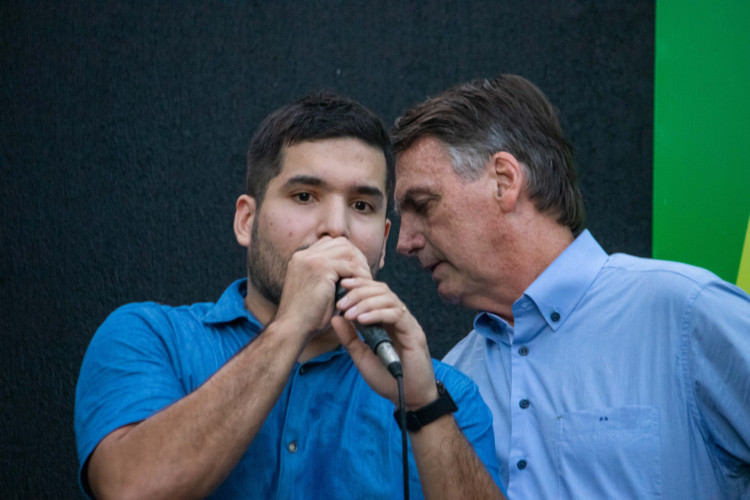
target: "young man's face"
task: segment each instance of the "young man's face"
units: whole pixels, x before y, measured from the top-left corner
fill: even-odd
[[[386,219],[386,166],[384,152],[357,139],[349,138],[334,138],[300,143],[284,148],[280,173],[269,182],[262,204],[255,213],[248,255],[250,282],[269,302],[279,304],[288,262],[294,252],[309,246],[324,236],[347,238],[366,256],[374,277],[384,263],[385,242],[390,228],[390,221]]]

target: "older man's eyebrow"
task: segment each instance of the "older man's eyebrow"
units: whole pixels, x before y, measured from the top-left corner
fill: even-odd
[[[398,199],[395,200],[395,210],[397,214],[403,211],[414,211],[425,202],[441,198],[440,196],[427,187],[417,186],[409,189]],[[418,197],[420,201],[416,201]]]

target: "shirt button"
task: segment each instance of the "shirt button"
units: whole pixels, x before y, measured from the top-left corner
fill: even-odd
[[[305,366],[301,366],[299,370],[299,374],[302,375],[303,375],[307,372],[307,368]]]
[[[291,453],[295,453],[297,450],[297,445],[295,441],[293,441],[288,444],[288,451]]]
[[[553,311],[550,317],[553,322],[556,322],[560,320],[560,313],[557,311]]]
[[[527,356],[529,352],[529,349],[525,346],[523,346],[519,348],[519,351],[518,351],[521,356]]]
[[[523,409],[527,409],[530,405],[530,404],[529,400],[525,399],[523,399],[519,402],[519,406]]]
[[[517,468],[520,470],[522,470],[526,468],[527,466],[527,461],[522,459],[517,462]]]

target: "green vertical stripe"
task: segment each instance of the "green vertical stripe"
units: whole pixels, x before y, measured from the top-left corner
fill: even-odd
[[[658,0],[656,6],[656,65],[655,70],[653,252],[655,258],[683,261],[708,268],[730,282],[736,281],[750,207],[750,3],[746,0]]]

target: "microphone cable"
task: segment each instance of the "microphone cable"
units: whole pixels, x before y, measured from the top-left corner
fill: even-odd
[[[403,383],[403,374],[396,377],[398,389],[398,414],[399,426],[401,430],[402,444],[403,482],[404,480],[404,499],[409,500],[409,482],[408,478],[409,474],[408,467],[408,446],[407,439],[406,416]]]

